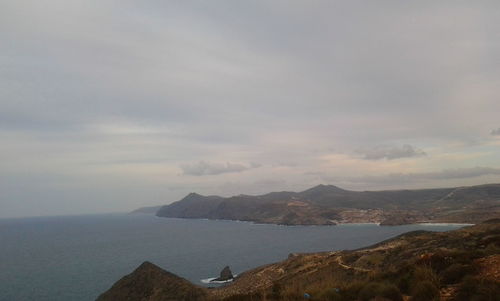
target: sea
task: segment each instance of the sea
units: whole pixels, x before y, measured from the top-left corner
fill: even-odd
[[[36,300],[41,301],[85,301],[94,300],[123,276],[130,273],[144,261],[149,261],[198,285],[207,286],[204,280],[216,277],[223,267],[229,265],[234,274],[262,265],[286,259],[290,253],[328,251],[365,247],[406,232],[415,230],[446,231],[465,226],[454,224],[406,225],[386,227],[373,224],[354,224],[331,226],[285,226],[232,221],[163,218],[150,215],[111,214],[93,215],[44,217],[0,219],[0,301]]]

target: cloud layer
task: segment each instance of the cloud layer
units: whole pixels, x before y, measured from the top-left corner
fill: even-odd
[[[496,137],[500,107],[500,42],[500,2],[422,1],[404,5],[386,1],[184,1],[50,0],[0,1],[0,165],[0,216],[60,214],[130,210],[140,206],[173,202],[191,191],[208,194],[263,193],[272,190],[300,190],[324,181],[351,189],[385,189],[476,184],[500,181],[498,173],[478,171],[476,167],[500,169],[500,142]],[[408,182],[392,175],[410,175]]]
[[[377,146],[371,149],[359,150],[358,152],[363,155],[363,158],[367,160],[378,160],[383,159],[392,160],[396,159],[417,157],[427,155],[424,151],[407,144],[400,147]]]
[[[192,164],[188,164],[180,165],[184,175],[192,175],[196,176],[211,175],[217,175],[225,173],[241,172],[249,169],[253,166],[246,166],[242,164],[228,162],[224,164],[225,163],[213,163],[202,161]]]
[[[469,168],[464,168],[448,169],[432,172],[410,173],[397,173],[379,176],[368,176],[348,179],[355,182],[378,182],[382,184],[386,183],[390,181],[398,183],[424,182],[429,180],[433,181],[438,180],[448,180],[465,179],[486,176],[496,176],[500,175],[500,168],[480,167],[473,167]]]

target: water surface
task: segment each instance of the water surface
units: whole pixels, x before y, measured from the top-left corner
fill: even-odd
[[[82,301],[93,300],[124,275],[129,273],[144,261],[148,260],[169,271],[202,285],[200,280],[216,276],[224,266],[229,265],[235,274],[268,263],[283,260],[292,252],[311,252],[357,248],[367,246],[408,231],[423,229],[434,231],[444,231],[458,228],[462,225],[412,225],[385,227],[369,224],[329,226],[292,226],[262,225],[243,222],[159,218],[148,215],[101,215],[0,219],[0,301],[36,300],[41,301]]]

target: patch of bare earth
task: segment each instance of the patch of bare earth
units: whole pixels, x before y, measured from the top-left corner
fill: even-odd
[[[293,201],[288,203],[287,202],[287,206],[305,207],[306,207],[310,205],[304,202],[298,201]]]
[[[458,289],[458,285],[448,285],[440,290],[440,301],[445,301],[452,300],[454,296]]]
[[[500,254],[496,254],[483,258],[482,258],[476,261],[478,263],[481,268],[479,274],[480,277],[489,280],[493,281],[500,282]]]

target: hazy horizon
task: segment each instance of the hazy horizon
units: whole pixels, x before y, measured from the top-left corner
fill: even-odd
[[[111,214],[128,214],[137,209],[145,207],[154,207],[166,205],[170,204],[174,202],[182,200],[186,196],[191,193],[201,194],[195,191],[191,191],[186,194],[178,199],[172,200],[166,200],[162,202],[156,203],[147,204],[143,204],[138,207],[123,209],[124,210],[94,212],[94,211],[65,214],[66,213],[58,214],[27,215],[7,216],[6,217],[0,216],[0,218],[30,218],[68,216],[83,216],[88,215]],[[256,194],[223,194],[217,195],[223,197],[231,197],[241,195],[246,195],[255,196],[264,195],[267,193],[276,192],[280,191],[269,191],[264,193]],[[453,187],[446,187],[421,187],[411,188],[417,190],[422,189],[426,189],[455,188]],[[483,183],[477,185],[491,185],[500,184],[500,183]],[[371,190],[351,190],[354,191],[383,191],[381,190],[373,189]],[[304,190],[288,190],[286,191],[293,192],[300,192]],[[392,190],[405,190],[406,188],[402,187],[398,189],[389,189]],[[332,184],[319,184],[315,186],[321,185],[330,185],[337,186]],[[314,186],[306,188],[306,189],[313,188]]]
[[[273,191],[300,191],[322,183],[353,190],[377,190],[451,187],[500,182],[500,2],[490,1],[421,1],[414,3],[386,1],[251,1],[111,1],[80,0],[20,1],[4,0],[0,5],[0,217],[36,216],[129,211],[139,207],[164,204],[179,200],[190,192],[211,195],[261,194]]]

